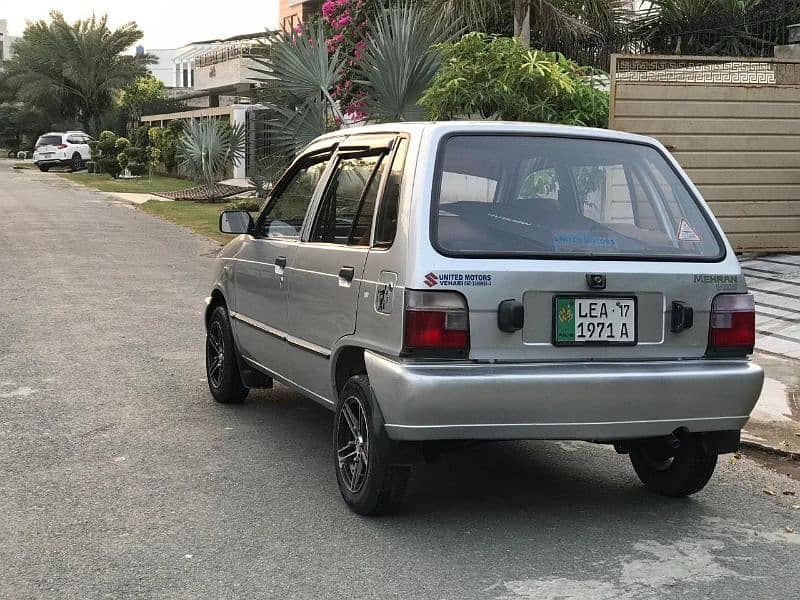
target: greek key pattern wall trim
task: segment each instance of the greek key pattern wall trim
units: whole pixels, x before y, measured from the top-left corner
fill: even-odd
[[[624,82],[730,85],[800,85],[800,63],[765,59],[751,60],[739,60],[721,57],[695,58],[688,59],[683,57],[640,57],[618,56],[616,60],[615,76],[617,81]]]

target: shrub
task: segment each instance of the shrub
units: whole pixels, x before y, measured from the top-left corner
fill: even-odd
[[[117,161],[121,171],[123,171],[127,168],[130,161],[128,154],[124,150],[117,155]]]
[[[123,137],[117,137],[114,147],[117,153],[124,152],[127,148],[131,146],[131,142],[127,138]]]
[[[117,135],[110,131],[103,131],[97,140],[90,143],[90,147],[92,150],[92,158],[99,158],[103,156],[116,155],[115,145],[117,140]]]
[[[167,127],[154,127],[149,129],[148,134],[150,148],[158,149],[158,159],[154,162],[160,162],[168,173],[177,167],[177,143],[179,134],[183,127],[181,122],[176,120],[169,123]]]
[[[528,49],[517,39],[472,32],[463,36],[459,41],[438,45],[443,54],[441,67],[433,82],[425,92],[420,102],[427,110],[430,118],[439,120],[478,114],[484,118],[498,118],[503,120],[548,122],[601,127],[607,127],[608,111],[608,95],[596,82],[602,74],[589,67],[581,67],[561,54]]]
[[[231,204],[232,208],[236,210],[241,210],[251,212],[259,212],[261,208],[261,201],[256,198],[241,198],[239,199],[235,199]]]
[[[139,162],[128,162],[128,170],[132,176],[142,176],[148,173],[148,167],[146,164]]]
[[[102,171],[100,172],[110,174],[114,178],[118,178],[122,170],[116,156],[111,158],[102,158],[97,161]]]

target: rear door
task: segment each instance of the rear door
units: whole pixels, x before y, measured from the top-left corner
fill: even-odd
[[[59,146],[63,144],[63,139],[61,135],[57,134],[42,135],[37,141],[35,151],[38,152],[41,158],[53,158]]]
[[[325,396],[329,390],[329,371],[326,362],[333,347],[339,339],[354,332],[359,290],[370,245],[374,211],[394,136],[359,136],[342,143],[337,150],[331,175],[317,205],[311,226],[304,240],[300,244],[290,269],[288,306],[290,341],[305,351],[309,360],[304,368],[305,377],[314,377],[316,391]]]
[[[470,310],[471,358],[546,359],[573,360],[679,358],[703,356],[707,346],[710,303],[719,291],[742,288],[735,264],[723,264],[724,246],[711,220],[661,154],[651,146],[602,140],[509,136],[457,136],[449,139],[439,162],[441,171],[434,194],[433,244],[449,259],[431,281],[435,287],[459,290],[467,297]],[[502,331],[498,322],[498,307],[505,300],[522,303],[525,324],[515,332]],[[684,328],[673,331],[672,312],[684,314]],[[687,328],[689,311],[694,322]]]

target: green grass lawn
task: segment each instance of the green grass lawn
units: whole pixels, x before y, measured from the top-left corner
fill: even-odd
[[[169,221],[189,228],[203,235],[224,244],[231,240],[235,236],[221,233],[218,228],[219,214],[224,210],[232,207],[229,203],[200,203],[189,201],[183,201],[165,202],[152,200],[138,206],[141,210]]]
[[[175,191],[196,187],[197,183],[192,181],[159,175],[153,175],[151,179],[146,176],[136,179],[113,179],[110,175],[81,172],[77,173],[61,173],[60,176],[73,182],[105,192],[138,193],[155,193]]]

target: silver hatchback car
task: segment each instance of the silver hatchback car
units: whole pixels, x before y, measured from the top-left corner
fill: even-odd
[[[390,510],[401,499],[412,465],[455,440],[561,439],[613,443],[618,452],[628,455],[645,486],[666,496],[684,496],[701,490],[713,474],[718,454],[737,450],[740,432],[760,393],[764,373],[747,358],[754,346],[754,304],[733,251],[700,194],[665,148],[655,139],[612,131],[519,123],[451,122],[390,124],[343,130],[320,137],[304,150],[278,182],[258,216],[230,210],[219,217],[222,232],[240,234],[219,253],[206,315],[208,384],[219,402],[241,402],[252,388],[270,387],[274,379],[334,410],[332,459],[342,497],[355,512],[369,514]]]

